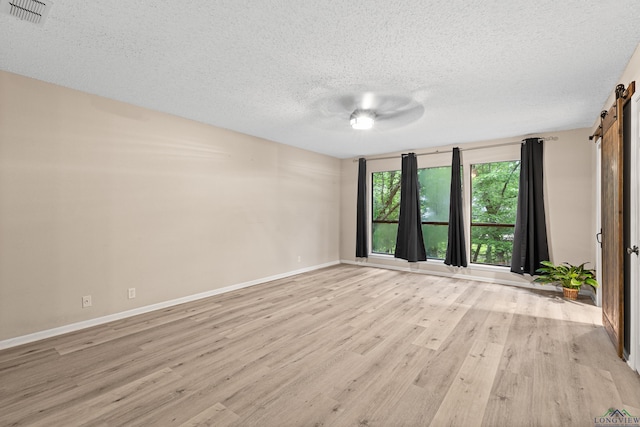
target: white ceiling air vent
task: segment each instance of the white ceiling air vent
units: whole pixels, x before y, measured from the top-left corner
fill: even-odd
[[[19,19],[27,21],[39,25],[43,25],[47,15],[52,5],[52,2],[48,0],[1,0],[1,8],[2,12],[13,16]]]

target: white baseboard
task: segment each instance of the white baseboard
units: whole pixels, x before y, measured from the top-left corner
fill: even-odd
[[[340,260],[332,262],[296,270],[285,273],[237,284],[163,302],[92,319],[21,336],[0,341],[0,350],[9,348],[68,333],[122,319],[181,304],[225,293],[300,274],[340,264]]]

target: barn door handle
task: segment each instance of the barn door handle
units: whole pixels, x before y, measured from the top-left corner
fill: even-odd
[[[601,231],[596,234],[596,240],[598,244],[599,244],[601,248],[602,246],[602,238],[601,240],[602,235],[602,231]]]
[[[626,250],[629,255],[633,253],[635,253],[638,257],[639,253],[639,249],[637,245],[635,245],[631,248],[627,248]]]

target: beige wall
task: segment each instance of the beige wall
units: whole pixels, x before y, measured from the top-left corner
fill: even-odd
[[[590,129],[584,129],[535,135],[540,137],[554,136],[559,139],[545,143],[545,191],[547,222],[551,258],[555,262],[581,263],[587,261],[595,267],[595,233],[593,229],[595,209],[593,170],[595,147],[588,139]],[[510,273],[506,268],[475,266],[467,268],[453,268],[445,266],[441,261],[430,261],[414,264],[388,257],[373,255],[365,263],[391,266],[441,274],[491,279],[499,282],[528,284],[531,278]],[[358,163],[346,158],[342,163],[341,237],[340,245],[342,261],[355,262],[355,225]],[[480,148],[461,152],[463,166],[476,162],[519,159],[519,144],[493,148],[489,146],[522,140],[524,135],[512,138],[488,141],[460,146],[462,150],[466,148]],[[442,154],[418,157],[419,167],[450,165],[452,145],[436,149]],[[368,171],[400,169],[400,157],[396,160],[370,160],[367,165]],[[465,187],[465,200],[469,200],[468,181]],[[415,152],[422,153],[437,151],[433,149]],[[467,236],[469,226],[467,211]]]
[[[0,71],[0,288],[0,340],[11,338],[258,279],[337,261],[355,262],[355,211],[357,164],[350,159],[340,160],[45,83]],[[587,140],[590,128],[541,135],[558,136],[558,140],[545,143],[547,215],[553,261],[594,262],[594,145]],[[528,283],[528,279],[496,268],[472,267],[465,269],[450,268],[431,260],[411,267],[418,271],[483,278],[510,283]],[[507,147],[462,152],[463,164],[518,154],[517,144]],[[449,163],[451,146],[439,148],[444,154],[418,157],[425,166]],[[371,257],[367,263],[406,269],[409,263],[384,257]],[[462,149],[519,141],[520,137],[463,145]],[[369,168],[399,167],[399,160],[369,161]],[[93,295],[93,307],[83,310],[80,303],[82,295]],[[137,288],[137,299],[127,300],[128,287]]]
[[[339,210],[340,160],[33,80],[0,71],[0,340],[6,339],[224,287],[339,260]],[[81,309],[81,296],[92,295],[94,307]],[[137,288],[137,299],[127,300],[128,287]]]

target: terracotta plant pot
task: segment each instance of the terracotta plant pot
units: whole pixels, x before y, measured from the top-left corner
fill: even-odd
[[[563,286],[563,294],[565,298],[572,300],[577,300],[579,289],[564,288]]]

